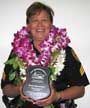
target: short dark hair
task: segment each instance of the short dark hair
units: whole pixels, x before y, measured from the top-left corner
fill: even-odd
[[[52,8],[40,2],[34,2],[34,3],[30,5],[27,9],[26,14],[26,21],[27,25],[29,22],[29,18],[30,20],[31,16],[35,15],[37,12],[41,12],[43,10],[47,12],[50,18],[50,21],[53,22],[54,10],[53,12]]]

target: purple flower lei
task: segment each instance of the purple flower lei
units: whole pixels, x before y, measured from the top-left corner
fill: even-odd
[[[52,51],[53,53],[56,49],[60,50],[68,46],[68,43],[70,43],[70,40],[67,35],[66,29],[60,29],[56,27],[53,25],[51,29],[49,34],[45,40],[41,42],[40,46],[41,48],[41,52],[37,57],[36,55],[33,48],[32,41],[33,40],[30,40],[27,27],[22,27],[22,29],[13,35],[15,36],[13,43],[12,41],[12,43],[13,49],[16,55],[24,61],[22,62],[25,62],[27,66],[32,65],[39,65],[43,66],[48,67],[49,63],[50,63],[51,57]]]

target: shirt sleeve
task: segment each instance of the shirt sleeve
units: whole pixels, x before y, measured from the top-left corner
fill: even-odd
[[[72,86],[76,85],[81,86],[81,85],[85,86],[89,84],[89,82],[83,67],[81,63],[74,50],[70,47],[69,46],[66,50],[66,59],[65,66],[66,64],[65,72],[65,76],[68,83],[68,84]]]

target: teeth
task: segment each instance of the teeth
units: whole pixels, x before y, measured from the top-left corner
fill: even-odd
[[[40,29],[36,31],[38,31],[41,32],[45,30]]]

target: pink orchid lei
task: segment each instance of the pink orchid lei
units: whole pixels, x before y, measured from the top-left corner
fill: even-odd
[[[49,65],[51,60],[51,56],[54,51],[63,49],[68,46],[68,43],[70,43],[70,40],[67,35],[66,29],[60,29],[56,27],[53,24],[49,34],[45,40],[41,42],[40,46],[41,48],[41,52],[37,57],[34,51],[33,45],[32,42],[32,38],[31,40],[29,36],[29,32],[27,28],[28,27],[23,26],[21,30],[14,34],[15,37],[13,42],[12,43],[13,49],[16,55],[24,61],[22,62],[25,62],[27,66],[32,65],[40,65],[45,67],[49,67],[47,66]]]

